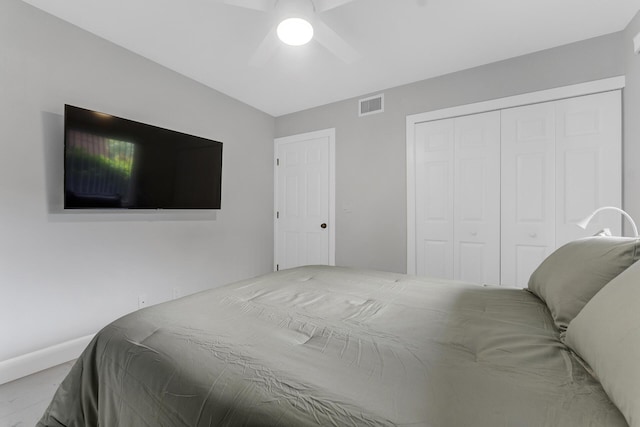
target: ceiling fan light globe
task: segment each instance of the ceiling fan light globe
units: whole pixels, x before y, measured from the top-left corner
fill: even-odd
[[[307,21],[301,18],[289,18],[282,21],[277,27],[276,31],[279,39],[285,44],[293,46],[300,46],[309,42],[313,37],[314,31],[312,25]]]

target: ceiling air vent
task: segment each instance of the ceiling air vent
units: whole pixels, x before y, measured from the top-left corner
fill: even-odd
[[[362,99],[359,100],[359,115],[360,117],[372,114],[384,112],[384,94],[380,94],[374,96]]]

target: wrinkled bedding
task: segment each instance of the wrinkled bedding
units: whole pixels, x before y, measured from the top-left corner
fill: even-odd
[[[312,266],[272,273],[134,312],[105,327],[88,346],[58,390],[38,426],[399,426],[550,427],[627,426],[623,417],[597,382],[560,341],[558,332],[544,303],[528,291],[334,267]]]

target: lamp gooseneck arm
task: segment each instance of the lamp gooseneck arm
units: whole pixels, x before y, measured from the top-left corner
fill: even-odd
[[[604,210],[613,210],[623,215],[629,222],[631,224],[634,235],[634,237],[639,237],[637,226],[632,218],[628,213],[621,209],[616,207],[610,206],[604,206],[606,207],[601,207],[597,209],[590,215],[586,218],[578,223],[578,226],[585,229],[588,224],[593,218],[596,214]]]

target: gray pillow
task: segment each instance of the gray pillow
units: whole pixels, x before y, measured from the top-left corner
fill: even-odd
[[[610,398],[625,417],[630,426],[640,426],[640,343],[640,263],[637,263],[619,275],[603,288],[583,309],[569,325],[566,335],[566,344],[588,364]]]
[[[528,285],[528,289],[544,301],[550,310],[554,320],[561,332],[565,331],[571,321],[600,289],[640,258],[639,239],[619,237],[595,236],[572,241],[559,248],[545,259],[531,276]]]

